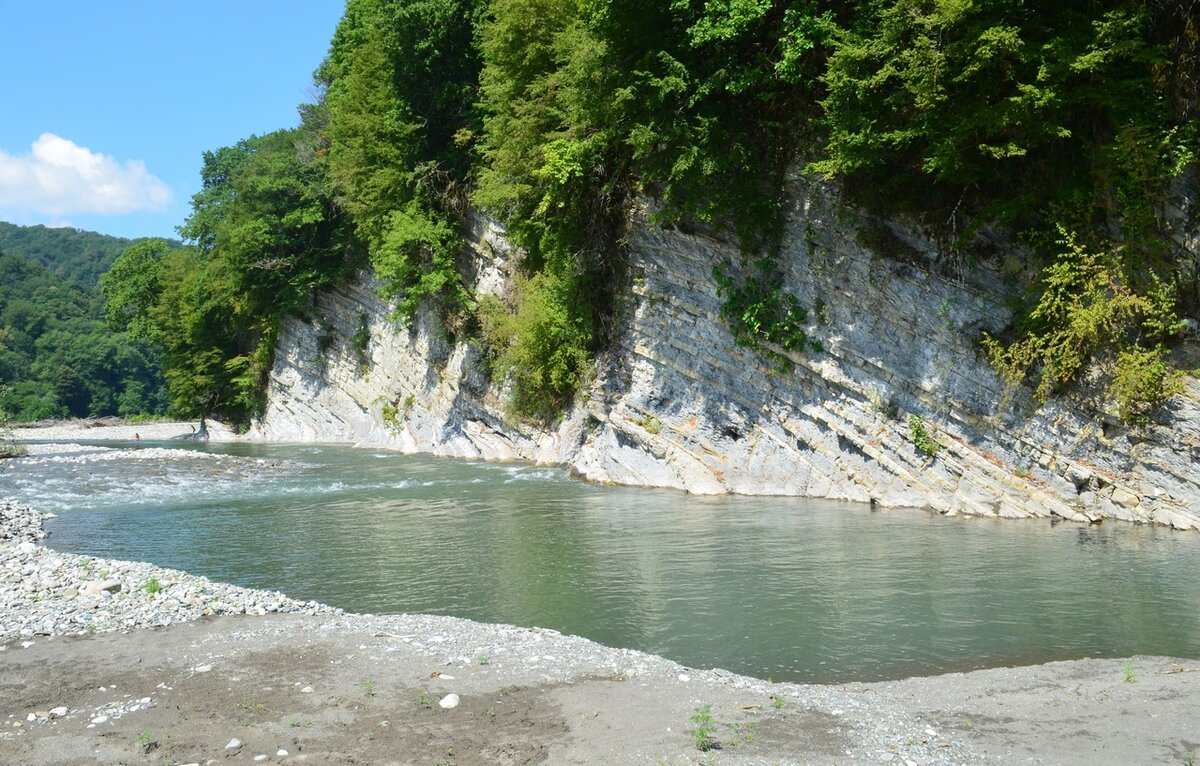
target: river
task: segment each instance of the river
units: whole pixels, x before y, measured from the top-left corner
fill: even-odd
[[[266,588],[364,613],[425,612],[554,629],[612,645],[656,653],[695,667],[719,667],[757,677],[804,682],[871,680],[1082,657],[1145,654],[1200,657],[1200,534],[1115,523],[1101,525],[951,518],[916,509],[871,509],[860,504],[788,498],[700,497],[669,491],[594,486],[571,479],[561,470],[519,465],[444,460],[335,446],[145,442],[96,445],[34,445],[31,457],[0,462],[0,494],[60,516],[49,523],[51,548],[106,558],[142,560],[245,586]]]

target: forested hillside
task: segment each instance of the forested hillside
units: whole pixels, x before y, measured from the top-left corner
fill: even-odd
[[[104,322],[103,302],[96,290],[52,274],[31,260],[0,252],[0,411],[20,422],[69,416],[162,414],[165,410],[165,387],[159,362],[151,347],[125,333],[113,332]]]
[[[101,275],[108,270],[119,255],[136,241],[72,228],[54,228],[43,226],[22,226],[0,221],[0,251],[21,257],[41,265],[54,275],[83,285],[96,286]]]
[[[1193,0],[1059,2],[879,0],[860,2],[741,0],[350,0],[316,79],[320,98],[301,107],[301,125],[208,153],[182,250],[131,248],[104,282],[111,316],[163,349],[174,407],[180,414],[218,413],[244,421],[258,409],[280,315],[304,309],[309,292],[370,262],[403,321],[424,305],[440,316],[447,334],[472,337],[487,350],[493,374],[510,380],[514,416],[551,420],[587,379],[593,357],[610,339],[615,299],[624,286],[622,233],[635,200],[652,200],[658,222],[722,232],[740,241],[744,259],[713,274],[725,297],[724,316],[740,342],[763,351],[822,352],[808,337],[810,310],[780,288],[779,250],[788,173],[801,172],[837,185],[850,205],[918,227],[941,245],[931,268],[962,271],[985,261],[1002,271],[1020,298],[1013,327],[1001,337],[981,336],[980,348],[1014,387],[1028,379],[1043,399],[1073,385],[1088,368],[1098,371],[1122,420],[1141,423],[1181,385],[1170,352],[1187,315],[1200,309],[1200,263],[1175,235],[1196,220],[1181,221],[1168,202],[1195,182],[1200,150],[1200,24]],[[471,206],[501,220],[525,256],[515,290],[505,301],[475,298],[461,270],[463,223]]]

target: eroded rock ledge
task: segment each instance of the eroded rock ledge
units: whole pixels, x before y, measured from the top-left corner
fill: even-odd
[[[368,280],[320,294],[308,317],[285,320],[270,381],[268,410],[253,432],[260,439],[354,443],[441,455],[566,465],[588,480],[712,493],[794,495],[872,502],[887,506],[931,506],[945,513],[1013,517],[1055,517],[1088,522],[1111,518],[1200,530],[1200,382],[1192,378],[1157,423],[1137,431],[1094,416],[1082,402],[1060,399],[1038,408],[1018,392],[1016,412],[998,412],[1004,386],[978,352],[980,331],[1003,329],[1009,318],[1002,281],[982,268],[952,279],[919,265],[935,245],[897,227],[883,237],[862,235],[869,226],[821,187],[796,184],[785,247],[786,288],[814,310],[812,331],[825,350],[793,358],[795,370],[781,373],[755,352],[736,346],[721,317],[712,268],[739,256],[729,243],[635,222],[629,233],[632,284],[618,344],[600,366],[592,388],[555,430],[538,430],[506,419],[502,395],[483,374],[477,347],[450,343],[429,322],[398,326]],[[498,226],[478,219],[471,237],[477,256],[476,290],[495,294],[504,291],[514,257]],[[913,447],[907,415],[919,416],[942,448],[930,458]],[[907,251],[903,260],[878,251],[889,247]],[[370,338],[362,345],[362,322]]]

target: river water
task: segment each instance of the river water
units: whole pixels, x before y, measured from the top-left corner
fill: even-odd
[[[444,460],[330,446],[146,443],[95,445],[33,445],[33,456],[0,462],[0,494],[56,514],[48,544],[59,550],[110,558],[148,561],[240,585],[274,589],[359,612],[423,612],[555,629],[611,645],[649,651],[698,667],[718,667],[763,678],[809,682],[869,680],[1080,657],[1149,654],[1200,657],[1200,534],[1112,523],[1092,527],[1036,521],[949,519],[923,510],[872,510],[859,504],[785,498],[697,497],[675,492],[587,485],[556,469]]]

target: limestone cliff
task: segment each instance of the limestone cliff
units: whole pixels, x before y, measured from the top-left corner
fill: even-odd
[[[425,322],[398,327],[368,280],[320,294],[309,316],[284,321],[264,417],[255,430],[260,438],[366,444],[446,456],[528,460],[566,465],[589,480],[713,493],[777,494],[846,499],[890,505],[930,506],[944,513],[1015,517],[1054,516],[1081,521],[1114,518],[1200,530],[1200,383],[1193,378],[1157,424],[1136,431],[1095,415],[1081,400],[1059,399],[1039,408],[1018,395],[1015,412],[997,415],[1004,387],[977,350],[981,330],[998,331],[1008,323],[1004,285],[984,268],[971,268],[955,279],[925,265],[932,244],[898,226],[873,224],[837,202],[826,189],[798,183],[788,220],[786,288],[814,310],[812,330],[825,350],[793,358],[795,369],[784,373],[752,350],[736,346],[720,315],[713,265],[737,261],[737,249],[724,242],[635,222],[628,234],[632,281],[617,345],[599,364],[593,386],[555,430],[539,430],[507,421],[502,396],[483,373],[479,349],[468,343],[451,343]],[[513,256],[496,226],[477,220],[472,236],[477,257],[477,291],[503,292]],[[931,458],[915,449],[907,419],[918,415],[941,447]],[[1198,252],[1194,231],[1180,234]]]

